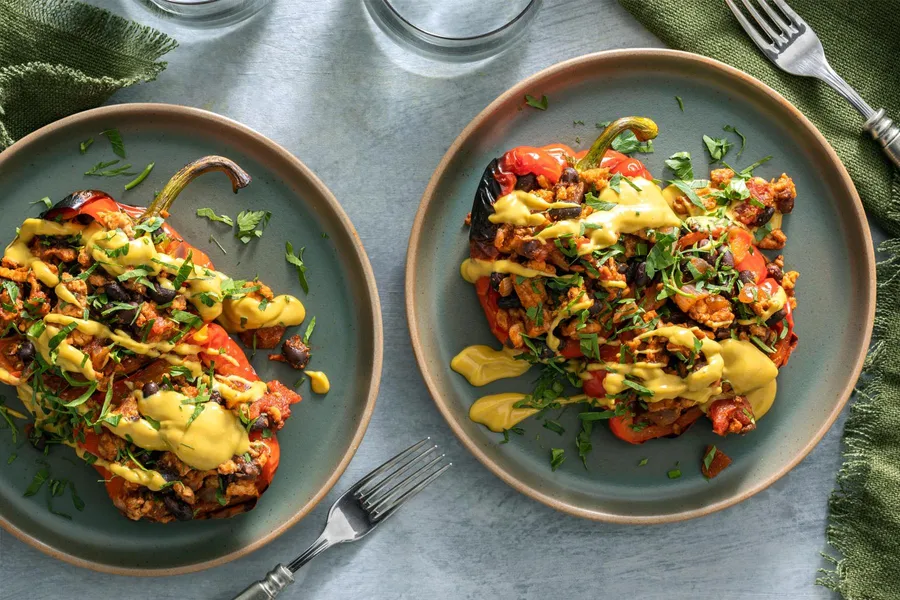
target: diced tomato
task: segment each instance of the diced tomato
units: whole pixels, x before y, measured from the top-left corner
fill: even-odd
[[[677,246],[680,249],[689,248],[700,242],[709,238],[709,233],[704,231],[697,232],[691,232],[678,239]]]
[[[123,478],[115,476],[105,468],[94,463],[93,468],[100,474],[104,481],[107,492],[110,498],[114,499],[120,496],[125,482]],[[99,435],[88,429],[82,429],[83,441],[78,441],[77,445],[84,450],[95,456],[99,456]]]
[[[728,241],[735,263],[735,268],[739,271],[750,271],[754,273],[756,278],[756,283],[763,281],[766,276],[766,261],[760,250],[755,246],[752,234],[744,229],[736,228],[731,228],[728,233]]]
[[[732,459],[719,449],[712,445],[707,445],[704,451],[703,460],[701,463],[701,472],[706,478],[711,479],[715,477],[719,474],[732,463]],[[708,466],[705,463],[708,457],[712,453]]]
[[[269,456],[267,461],[263,468],[260,476],[257,480],[257,486],[260,492],[267,488],[273,479],[279,465],[280,459],[280,445],[275,434],[272,432],[268,438],[263,436],[261,431],[255,431],[250,434],[251,441],[260,441],[269,449]]]
[[[600,370],[596,371],[590,371],[591,379],[583,381],[582,385],[583,391],[587,396],[595,398],[602,398],[606,396],[606,391],[603,383],[607,372],[604,370]]]
[[[692,407],[681,414],[677,420],[672,424],[665,426],[650,424],[645,424],[637,429],[633,428],[635,418],[630,413],[619,417],[614,417],[609,420],[610,430],[615,436],[631,444],[640,444],[652,439],[674,435],[679,435],[685,431],[703,415],[702,411],[696,407]]]
[[[568,359],[580,358],[584,356],[578,341],[571,339],[566,339],[558,351],[561,356]]]
[[[188,339],[189,343],[196,344],[208,349],[219,351],[217,353],[208,353],[201,350],[200,357],[206,367],[215,362],[215,370],[217,374],[239,376],[250,381],[257,381],[259,378],[240,346],[234,341],[222,327],[214,323],[207,323],[205,327],[193,333]],[[237,364],[232,361],[218,355],[219,352],[235,360]]]
[[[611,174],[619,174],[629,177],[640,177],[649,180],[653,178],[642,162],[615,150],[607,150],[599,166],[608,168]]]
[[[546,177],[551,184],[557,183],[567,163],[560,145],[549,146],[554,152],[541,148],[529,146],[522,146],[511,149],[502,156],[498,163],[498,173],[494,176],[501,186],[503,195],[513,191],[518,176],[529,174]]]
[[[730,433],[745,433],[755,429],[755,419],[753,415],[752,407],[742,395],[734,398],[716,400],[710,405],[707,415],[712,423],[713,432],[724,437]]]
[[[475,285],[479,301],[485,314],[492,332],[501,343],[505,343],[509,338],[508,330],[502,326],[497,322],[497,316],[499,311],[498,300],[500,296],[498,292],[491,287],[489,277],[483,277],[478,279]]]

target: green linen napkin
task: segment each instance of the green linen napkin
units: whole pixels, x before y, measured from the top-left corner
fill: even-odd
[[[178,44],[163,33],[116,16],[105,10],[70,0],[0,0],[0,150],[37,128],[68,115],[98,106],[119,89],[139,82],[153,80],[166,66],[159,58]]]
[[[831,501],[827,539],[838,555],[830,558],[834,566],[817,582],[839,592],[848,599],[900,598],[900,275],[900,239],[891,239],[880,247],[889,257],[879,264],[875,340],[844,431],[844,460]],[[672,47],[703,54],[735,66],[771,85],[810,118],[834,147],[852,177],[868,213],[890,236],[900,236],[900,178],[868,135],[861,132],[863,119],[839,96],[819,81],[785,74],[764,58],[744,33],[722,0],[620,0],[621,4],[661,40]],[[887,108],[895,118],[900,115],[900,85],[895,64],[900,52],[900,13],[883,2],[789,0],[790,6],[808,22],[821,38],[829,62],[872,106]]]

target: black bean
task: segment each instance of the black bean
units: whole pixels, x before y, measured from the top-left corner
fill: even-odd
[[[639,287],[644,287],[650,284],[651,278],[647,275],[646,270],[646,262],[640,262],[635,269],[634,278],[634,283]]]
[[[582,210],[580,206],[575,207],[567,207],[550,209],[547,214],[551,220],[556,221],[567,219],[575,219],[580,217]]]
[[[625,273],[626,283],[630,285],[634,282],[634,280],[638,264],[637,262],[630,262],[627,266]]]
[[[629,269],[630,269],[630,265],[627,263],[619,263],[617,266],[617,272],[620,274],[626,274]]]
[[[603,304],[599,301],[595,299],[595,300],[588,310],[588,311],[591,316],[595,316],[600,313],[603,309]]]
[[[523,256],[530,259],[535,259],[540,251],[542,251],[544,244],[535,239],[531,239],[523,243],[519,248],[518,253]]]
[[[17,351],[17,355],[19,359],[23,364],[27,364],[31,362],[34,358],[35,354],[35,348],[32,342],[26,339],[19,347]]]
[[[108,283],[105,288],[107,297],[113,301],[124,302],[130,301],[131,297],[127,289],[117,282]]]
[[[516,293],[512,293],[507,297],[502,296],[498,298],[497,303],[499,308],[509,309],[514,308],[518,308],[522,306],[519,298]]]
[[[787,311],[785,307],[776,312],[768,319],[766,323],[768,327],[773,327],[783,320],[787,316]]]
[[[266,414],[262,414],[256,418],[251,426],[251,431],[261,431],[269,427],[269,422],[268,418]]]
[[[739,272],[739,278],[742,283],[746,284],[755,283],[756,281],[756,275],[753,271],[745,270]]]
[[[254,479],[259,476],[260,472],[260,468],[256,465],[252,463],[248,463],[244,462],[241,466],[239,471],[235,473],[236,477],[240,479]]]
[[[147,286],[146,291],[146,295],[152,300],[158,304],[166,304],[172,301],[176,295],[176,291],[172,289],[166,288],[157,283],[152,286]]]
[[[732,253],[729,249],[725,249],[720,255],[721,259],[720,266],[726,266],[734,269],[734,257]]]
[[[535,175],[530,173],[518,177],[516,182],[515,189],[528,192],[532,191],[539,186],[537,184],[537,179]]]
[[[783,281],[783,271],[777,264],[771,263],[766,267],[768,277],[775,279],[779,284]]]
[[[505,274],[495,272],[490,274],[490,284],[491,288],[498,292],[499,286],[502,281],[506,276]]]
[[[773,216],[775,212],[775,207],[769,206],[762,210],[755,221],[755,226],[762,226],[769,222]]]
[[[115,324],[125,327],[131,325],[137,317],[140,308],[138,304],[134,302],[129,302],[132,308],[114,311],[110,316],[111,321]]]
[[[159,392],[160,389],[158,384],[155,382],[148,382],[143,385],[142,389],[142,393],[145,398],[153,395]]]
[[[782,213],[786,214],[791,213],[794,207],[795,202],[794,197],[790,196],[789,197],[778,199],[776,199],[776,204],[778,208]]]
[[[310,352],[308,347],[302,341],[299,336],[294,336],[286,340],[282,345],[282,355],[291,366],[298,369],[304,369],[310,360]]]
[[[566,183],[575,183],[581,179],[577,170],[571,167],[567,167],[563,172],[560,178],[560,181]]]
[[[163,502],[170,513],[179,521],[188,521],[193,519],[193,512],[191,506],[173,495],[168,494],[162,496]]]
[[[224,405],[225,402],[224,399],[218,391],[213,390],[210,394],[209,399],[210,402],[215,402]]]
[[[163,468],[158,468],[156,469],[166,482],[171,482],[179,480],[179,477],[177,473],[171,470]]]

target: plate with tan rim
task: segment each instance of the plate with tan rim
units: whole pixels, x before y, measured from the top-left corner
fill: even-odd
[[[779,94],[746,74],[714,60],[678,51],[649,49],[605,52],[581,57],[548,68],[503,93],[467,126],[443,157],[424,193],[409,241],[406,274],[406,298],[411,337],[418,363],[436,404],[465,446],[486,466],[514,488],[557,509],[589,519],[627,523],[659,523],[698,517],[740,502],[774,483],[807,455],[832,424],[846,402],[859,375],[871,335],[875,299],[874,252],[858,193],[834,152],[814,126]],[[789,241],[784,251],[787,266],[800,272],[796,321],[800,345],[778,377],[778,396],[772,409],[748,436],[714,436],[705,418],[680,437],[630,445],[615,438],[605,426],[595,427],[586,466],[581,465],[575,443],[579,411],[568,411],[559,419],[566,432],[560,436],[533,419],[522,422],[523,435],[511,435],[509,441],[468,419],[468,408],[481,396],[503,392],[531,392],[537,369],[517,378],[497,381],[481,388],[474,387],[448,366],[453,356],[471,344],[499,345],[490,331],[472,286],[460,277],[460,264],[468,255],[468,230],[463,224],[485,165],[518,145],[540,146],[556,142],[585,150],[598,133],[595,124],[630,115],[650,117],[660,126],[654,153],[637,155],[655,176],[665,179],[664,160],[676,151],[690,151],[696,173],[704,172],[708,158],[701,136],[722,137],[725,124],[737,128],[748,140],[738,166],[742,168],[769,154],[774,157],[754,172],[768,180],[786,171],[799,189],[795,210],[784,222]],[[714,480],[706,481],[699,470],[705,444],[715,444],[735,462]],[[550,465],[551,448],[563,448],[568,459],[554,472]],[[548,98],[547,110],[535,110],[524,103],[525,94]],[[670,479],[668,472],[678,470],[682,476]]]
[[[76,458],[68,448],[52,448],[46,457],[26,442],[19,423],[18,443],[13,443],[9,430],[0,429],[0,525],[15,536],[54,557],[101,571],[135,575],[163,575],[195,571],[227,562],[263,546],[305,516],[337,481],[360,444],[374,408],[381,373],[382,324],[374,276],[356,231],[332,194],[316,176],[293,155],[264,136],[232,120],[202,110],[162,104],[127,104],[99,108],[69,117],[34,132],[0,154],[0,208],[4,215],[0,236],[6,245],[15,237],[15,228],[25,217],[38,215],[43,204],[29,204],[46,196],[56,201],[79,189],[102,189],[125,204],[146,205],[173,173],[190,161],[212,153],[230,157],[254,178],[249,186],[234,195],[226,178],[217,173],[198,178],[179,197],[168,220],[187,239],[210,255],[218,268],[237,278],[251,279],[259,273],[276,293],[290,293],[300,298],[316,321],[310,367],[331,374],[331,390],[325,397],[311,393],[308,381],[297,388],[303,399],[279,433],[282,461],[273,482],[252,511],[227,519],[162,524],[129,521],[112,506],[95,471]],[[139,171],[150,161],[156,166],[144,182],[128,192],[122,188],[131,177],[89,178],[83,173],[97,162],[115,158],[108,142],[98,133],[116,127],[123,137],[129,162]],[[216,213],[234,215],[244,209],[267,209],[274,215],[261,238],[244,245],[224,226],[194,216],[200,207],[213,207]],[[71,519],[48,512],[46,489],[31,497],[22,496],[44,459],[49,463],[51,477],[73,481],[86,507],[76,510],[68,494],[53,499],[53,508]],[[262,378],[292,385],[302,376],[283,363],[271,362],[261,350],[250,360]],[[295,268],[285,261],[285,241],[305,249],[309,294],[300,289]],[[10,408],[21,410],[13,388],[0,389]],[[79,143],[91,137],[95,143],[82,156]],[[209,236],[214,235],[228,254],[217,248]]]

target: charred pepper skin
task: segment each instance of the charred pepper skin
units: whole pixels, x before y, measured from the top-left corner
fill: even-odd
[[[489,259],[496,258],[498,252],[493,244],[499,226],[489,220],[490,215],[495,214],[494,205],[501,195],[501,186],[495,177],[499,170],[498,159],[493,159],[484,170],[475,194],[471,214],[471,223],[469,237],[472,255]]]

